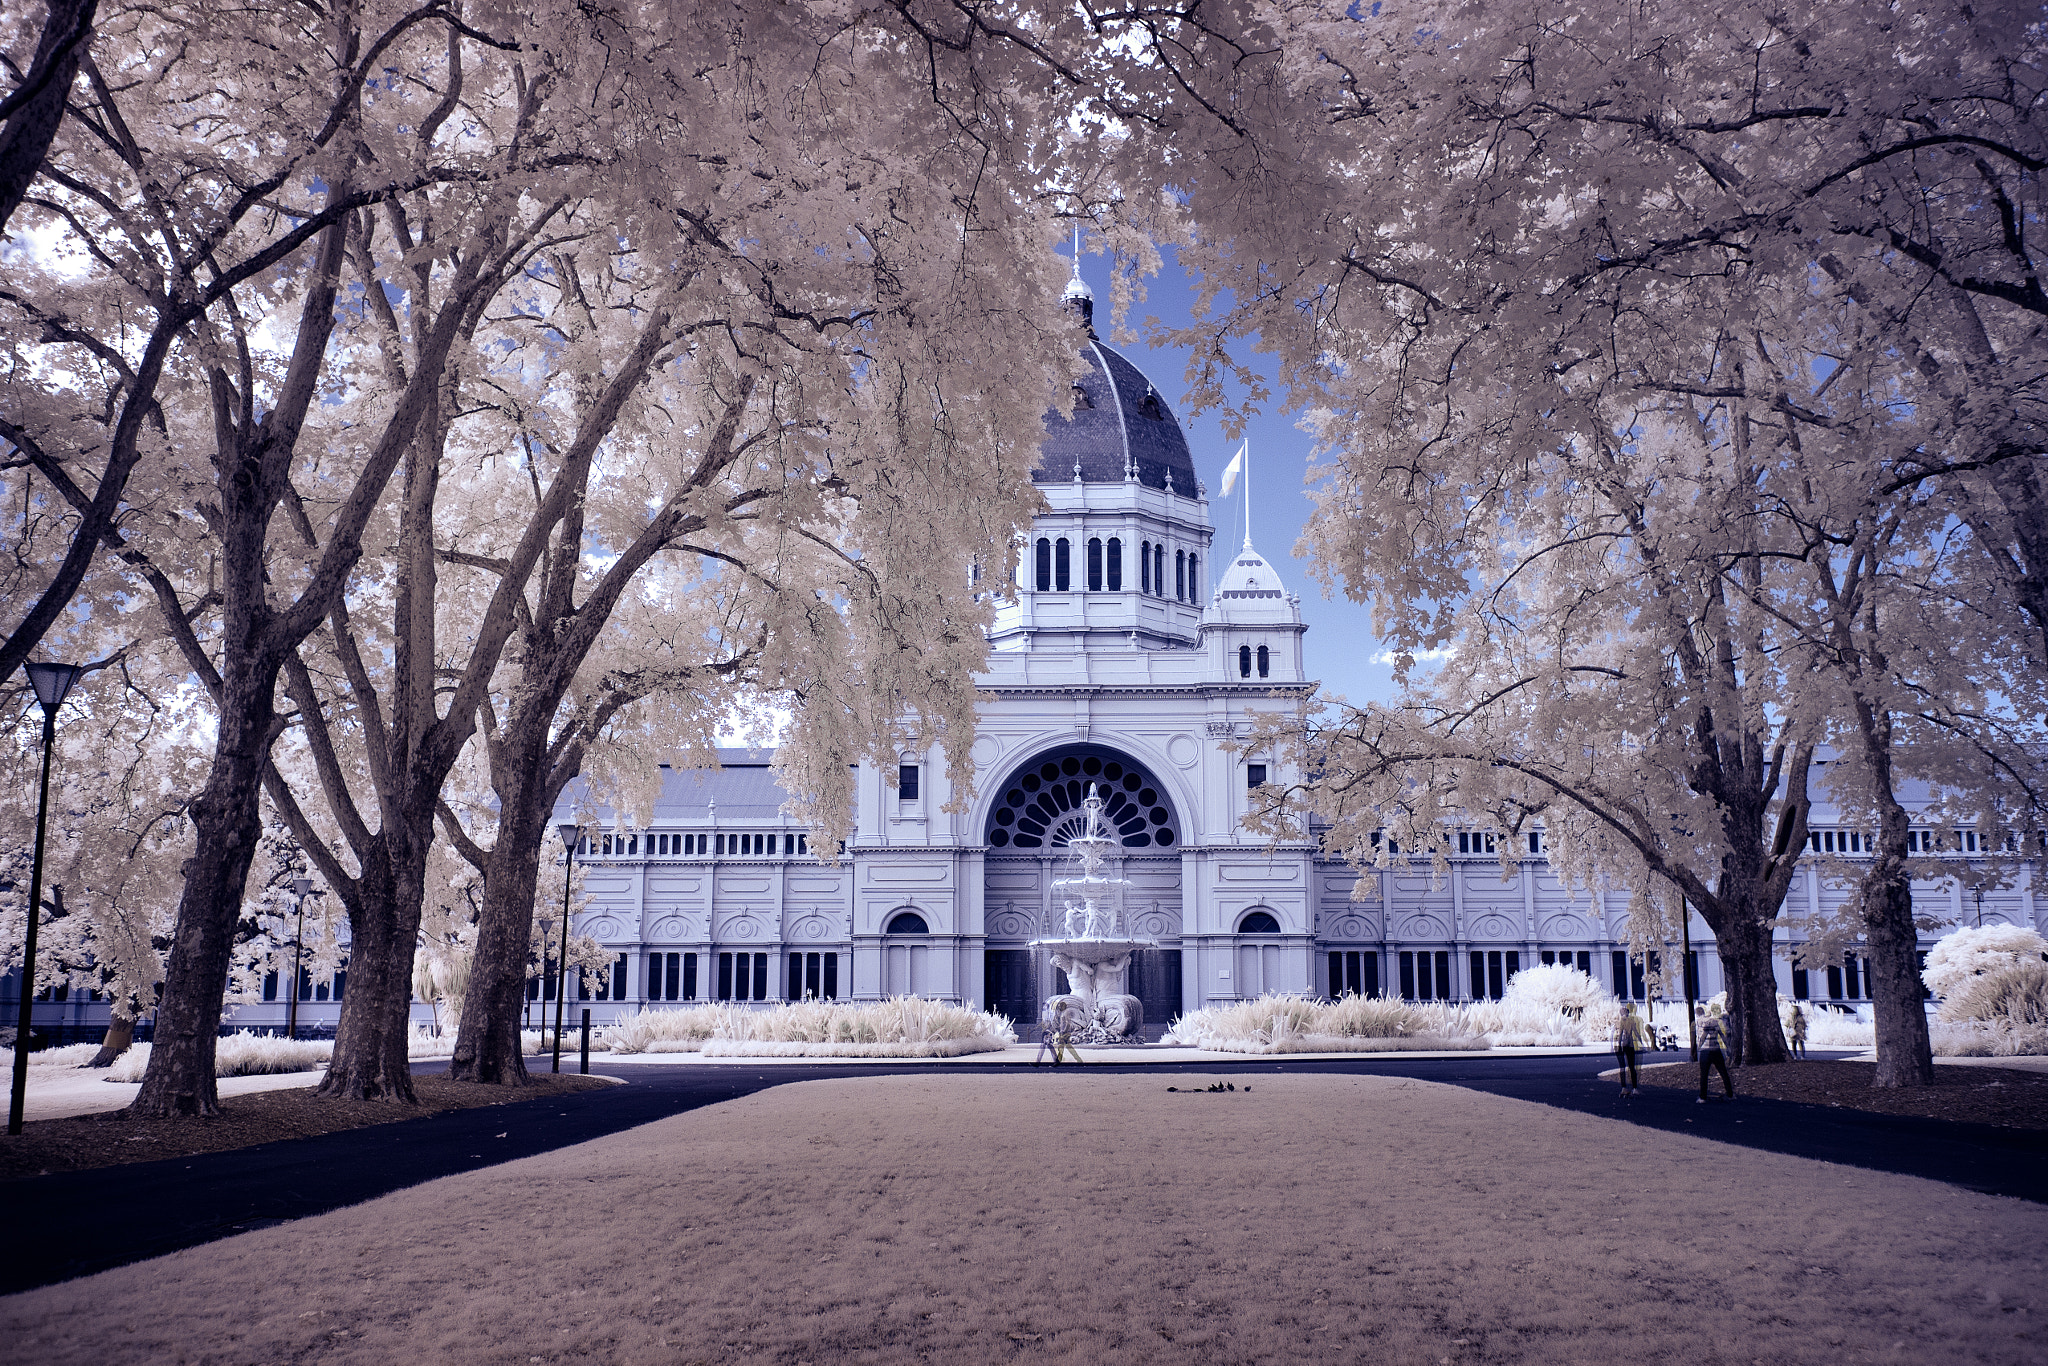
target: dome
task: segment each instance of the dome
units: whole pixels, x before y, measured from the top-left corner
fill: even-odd
[[[1233,557],[1225,570],[1216,593],[1217,604],[1227,619],[1241,622],[1256,621],[1293,621],[1294,615],[1290,599],[1276,570],[1246,539],[1243,548]]]
[[[1069,419],[1049,412],[1045,420],[1046,434],[1033,478],[1040,483],[1066,482],[1078,477],[1087,483],[1122,483],[1134,464],[1138,483],[1157,489],[1168,488],[1192,498],[1198,490],[1188,442],[1169,406],[1142,372],[1114,349],[1091,337],[1082,350],[1090,371],[1075,382],[1074,411]]]

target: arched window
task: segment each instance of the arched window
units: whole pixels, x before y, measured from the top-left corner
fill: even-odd
[[[1108,590],[1112,592],[1122,591],[1122,550],[1120,538],[1110,538],[1107,543],[1106,581]]]
[[[1049,591],[1051,587],[1051,545],[1049,539],[1041,537],[1036,541],[1035,566],[1035,586],[1038,591]]]
[[[885,928],[885,933],[893,935],[923,935],[929,933],[928,924],[921,915],[913,911],[905,910],[893,915]]]
[[[1087,583],[1088,591],[1099,592],[1103,590],[1103,547],[1101,537],[1091,537],[1087,543]]]
[[[1152,546],[1149,541],[1141,542],[1139,559],[1140,563],[1141,579],[1140,589],[1142,593],[1150,594],[1152,590]]]
[[[1252,661],[1251,647],[1247,646],[1240,646],[1238,653],[1238,665],[1241,677],[1249,677],[1251,673]]]
[[[1261,644],[1256,651],[1258,677],[1265,678],[1269,676],[1270,658],[1268,646]]]
[[[1245,914],[1238,927],[1239,934],[1280,934],[1280,927],[1275,917],[1269,912],[1262,910],[1255,910]]]
[[[1187,601],[1200,603],[1200,584],[1198,556],[1191,552],[1188,556],[1187,581]]]
[[[1067,538],[1062,537],[1057,540],[1055,546],[1054,571],[1054,589],[1062,593],[1070,590],[1071,566],[1070,544]]]
[[[1184,552],[1177,550],[1175,557],[1176,587],[1175,592],[1176,600],[1186,600],[1187,578],[1186,569],[1187,557]]]

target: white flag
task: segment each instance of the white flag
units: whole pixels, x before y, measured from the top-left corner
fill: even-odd
[[[1248,440],[1225,469],[1222,479],[1222,493],[1226,496],[1230,495],[1239,476],[1242,472],[1248,451]]]

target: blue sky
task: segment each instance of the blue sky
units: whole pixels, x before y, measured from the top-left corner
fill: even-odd
[[[1368,610],[1341,598],[1327,599],[1294,551],[1311,508],[1304,486],[1310,451],[1310,437],[1296,426],[1297,414],[1281,407],[1277,397],[1247,423],[1250,444],[1251,534],[1255,547],[1280,570],[1289,591],[1302,595],[1302,616],[1310,627],[1303,641],[1308,676],[1321,682],[1326,693],[1342,694],[1354,702],[1393,699],[1392,668],[1374,658],[1381,648],[1372,635]],[[1221,496],[1222,472],[1236,450],[1213,411],[1194,419],[1186,414],[1185,355],[1135,342],[1111,342],[1144,372],[1180,416],[1199,474],[1209,488],[1211,517],[1218,528],[1210,571],[1211,589],[1226,553],[1235,552],[1243,538],[1245,481],[1229,499]],[[1143,334],[1148,316],[1170,327],[1191,322],[1194,296],[1190,281],[1169,253],[1162,274],[1145,281],[1148,297],[1131,312],[1130,327]],[[1097,297],[1099,330],[1109,338],[1110,258],[1083,250],[1080,272]],[[1242,391],[1233,390],[1232,402],[1243,402]]]

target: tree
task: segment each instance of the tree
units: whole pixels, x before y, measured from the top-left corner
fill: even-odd
[[[1812,681],[1775,670],[1778,597],[1791,589],[1766,530],[1814,449],[1836,456],[1817,395],[1836,368],[1879,364],[1944,404],[1912,464],[1888,441],[1857,468],[1862,490],[1925,484],[1972,527],[2002,593],[2027,603],[2038,568],[2040,295],[2024,225],[2038,220],[2040,28],[2015,7],[1725,7],[1706,22],[1599,6],[1384,5],[1373,15],[1274,7],[1272,47],[1297,106],[1286,167],[1189,196],[1206,235],[1184,255],[1224,314],[1179,339],[1202,344],[1192,374],[1211,386],[1232,364],[1224,343],[1258,335],[1331,456],[1307,541],[1334,581],[1370,602],[1397,651],[1455,651],[1405,712],[1355,712],[1323,735],[1321,798],[1359,851],[1376,821],[1411,820],[1422,795],[1508,826],[1543,810],[1559,861],[1668,903],[1683,895],[1706,913],[1733,976],[1731,1003],[1748,1061],[1782,1056],[1772,999],[1768,935],[1804,833],[1806,761],[1825,732]],[[1863,323],[1853,356],[1822,314],[1848,303]]]
[[[58,189],[34,201],[63,227],[67,245],[93,263],[80,282],[53,268],[8,301],[86,359],[81,365],[121,414],[112,447],[132,472],[144,419],[159,424],[162,467],[124,544],[124,562],[158,602],[166,627],[214,701],[217,727],[210,778],[188,808],[195,832],[149,1071],[137,1106],[149,1114],[213,1111],[212,1045],[258,822],[256,795],[277,732],[274,681],[285,659],[343,597],[387,478],[410,446],[467,315],[490,299],[555,211],[548,178],[601,161],[582,118],[542,129],[536,120],[556,64],[536,54],[534,79],[503,57],[459,125],[460,89],[411,79],[418,70],[450,70],[449,48],[499,54],[504,46],[435,6],[342,13],[310,41],[297,13],[284,8],[129,10],[101,22],[94,61],[117,74],[95,83],[96,106],[60,132],[43,175]],[[388,223],[439,213],[434,297],[407,297],[425,357],[402,392],[357,391],[343,412],[329,360],[360,355],[361,307],[337,308],[351,243],[377,231],[373,205]],[[131,366],[120,341],[131,313],[155,320],[140,363]],[[92,503],[122,498],[122,480],[103,474]],[[73,544],[101,539],[88,514]],[[197,102],[219,111],[203,121],[184,117]],[[298,542],[272,535],[280,514]],[[287,52],[319,56],[311,63],[278,61]]]

